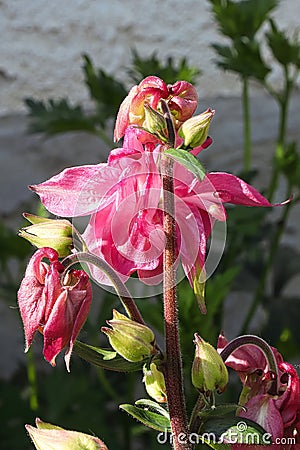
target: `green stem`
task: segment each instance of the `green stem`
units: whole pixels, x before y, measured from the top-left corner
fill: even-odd
[[[290,97],[292,90],[293,86],[293,82],[290,80],[287,68],[285,66],[284,76],[285,74],[285,86],[284,90],[281,94],[274,92],[267,84],[266,87],[270,94],[272,95],[279,105],[280,112],[279,117],[279,124],[277,142],[276,148],[276,152],[281,151],[285,144],[287,128],[288,112]],[[273,165],[273,171],[271,176],[271,180],[269,186],[268,197],[271,202],[277,187],[280,171],[275,161]]]
[[[30,388],[30,399],[29,401],[31,410],[33,411],[37,411],[39,406],[38,403],[38,398],[37,379],[36,370],[34,360],[33,353],[31,349],[26,353],[27,361],[27,373],[28,381]]]
[[[173,436],[173,446],[174,450],[191,450],[192,446],[188,438],[188,425],[183,388],[183,379],[181,353],[179,339],[176,284],[175,252],[176,244],[176,226],[174,217],[175,213],[173,173],[173,162],[163,156],[162,161],[163,203],[163,210],[164,214],[163,222],[165,237],[165,246],[163,258],[164,290],[164,311],[165,331],[166,349],[165,376],[166,388],[171,427]]]
[[[83,262],[94,265],[102,271],[109,278],[113,285],[126,311],[131,319],[139,323],[144,324],[144,321],[138,309],[127,288],[111,266],[107,262],[100,258],[95,255],[88,252],[79,252],[66,257],[62,262],[65,267],[65,271],[62,277],[63,280],[65,274],[74,264]]]
[[[273,265],[274,261],[281,238],[284,231],[287,220],[292,206],[291,200],[287,205],[283,207],[283,212],[281,217],[278,223],[276,231],[271,242],[270,249],[268,256],[263,268],[262,272],[255,294],[253,301],[249,309],[243,325],[241,331],[242,334],[246,332],[255,313],[257,308],[260,303],[265,292],[266,283],[268,278],[269,273]],[[289,186],[288,193],[289,198],[291,194],[291,189]]]
[[[244,132],[244,171],[249,171],[251,168],[251,122],[250,115],[249,92],[249,80],[247,77],[243,77],[243,85],[242,100],[243,110]]]
[[[199,412],[203,410],[207,405],[208,404],[204,396],[204,394],[200,393],[197,399],[192,412],[190,420],[190,432],[193,433],[198,433],[201,423],[201,419],[199,416]]]
[[[276,375],[276,377],[273,382],[268,392],[271,395],[278,395],[278,368],[276,359],[274,354],[270,346],[261,338],[257,336],[253,335],[244,335],[236,338],[229,342],[220,354],[224,362],[225,362],[230,355],[236,350],[241,347],[247,345],[252,345],[260,349],[264,355],[268,364],[268,370]]]

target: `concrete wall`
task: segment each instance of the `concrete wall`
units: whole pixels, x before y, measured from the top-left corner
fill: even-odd
[[[191,63],[202,69],[204,73],[199,83],[200,96],[237,95],[239,86],[234,77],[228,76],[217,70],[213,62],[214,53],[209,44],[220,39],[210,13],[210,3],[205,0],[97,0],[1,0],[0,5],[0,27],[1,31],[0,52],[0,114],[24,110],[23,98],[30,96],[42,98],[68,96],[75,102],[87,100],[87,93],[82,83],[81,54],[86,51],[92,56],[96,64],[117,75],[122,79],[126,79],[126,67],[130,58],[130,49],[134,47],[143,55],[149,55],[155,50],[162,59],[170,55],[176,58],[186,56]],[[282,0],[274,15],[282,28],[289,28],[291,34],[299,24],[300,6],[299,0]],[[275,69],[273,79],[278,82],[278,74]]]

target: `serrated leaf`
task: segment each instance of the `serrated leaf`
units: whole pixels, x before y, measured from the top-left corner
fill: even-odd
[[[209,443],[212,439],[214,443],[218,443],[222,444],[225,443],[246,444],[267,445],[270,441],[270,435],[259,425],[251,420],[239,417],[225,417],[221,418],[208,419],[200,428],[200,435],[205,437],[210,436]]]
[[[57,100],[51,99],[45,101],[36,100],[32,98],[25,99],[25,103],[29,110],[30,122],[29,130],[34,133],[44,132],[49,135],[53,135],[59,133],[73,131],[84,131],[94,133],[96,132],[95,119],[92,117],[87,117],[80,106],[71,106],[66,98]]]
[[[158,414],[143,408],[128,404],[120,405],[120,408],[142,423],[146,426],[154,429],[158,431],[171,431],[170,420],[164,415]]]
[[[246,37],[250,40],[252,40],[257,31],[269,16],[271,11],[277,6],[279,0],[245,0],[239,1],[225,0],[210,0],[212,7],[212,11],[218,23],[219,28],[222,33],[234,40],[237,40]]]
[[[186,58],[183,58],[176,64],[172,57],[168,57],[167,61],[163,62],[158,59],[156,52],[154,52],[147,58],[140,56],[137,51],[133,49],[132,52],[132,67],[128,70],[128,74],[135,83],[139,83],[144,78],[150,75],[154,75],[164,80],[165,84],[172,84],[179,80],[184,80],[194,84],[197,78],[201,72],[198,68],[188,65]]]
[[[204,179],[205,175],[205,169],[196,157],[187,151],[182,149],[175,149],[171,148],[164,151],[164,154],[169,156],[175,161],[182,165],[190,171],[201,181]]]
[[[121,103],[127,94],[127,90],[123,84],[118,81],[112,76],[108,75],[104,70],[95,67],[90,57],[86,53],[82,56],[84,60],[83,69],[85,77],[85,82],[89,90],[91,99],[97,103],[98,117],[101,124],[104,125],[107,120],[115,117]]]
[[[105,369],[114,371],[123,372],[131,372],[141,370],[145,361],[135,362],[135,363],[127,361],[112,350],[95,347],[85,344],[79,341],[75,341],[74,346],[74,351],[83,359],[95,365]]]

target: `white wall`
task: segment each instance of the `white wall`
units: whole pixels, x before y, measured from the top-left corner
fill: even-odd
[[[24,109],[23,98],[30,96],[42,98],[68,96],[75,102],[87,100],[87,93],[82,83],[81,54],[87,51],[97,64],[126,81],[126,73],[124,69],[130,59],[130,49],[135,46],[142,55],[149,55],[156,49],[161,59],[171,55],[175,57],[187,56],[189,61],[203,70],[204,74],[199,83],[199,96],[237,95],[239,87],[234,77],[225,75],[217,70],[212,61],[214,54],[209,45],[219,38],[209,10],[209,3],[205,0],[27,0],[1,0],[0,5],[0,113],[18,112]],[[282,0],[275,16],[279,21],[281,27],[288,28],[292,31],[299,25],[300,7],[300,0]],[[276,72],[273,79],[278,80]]]

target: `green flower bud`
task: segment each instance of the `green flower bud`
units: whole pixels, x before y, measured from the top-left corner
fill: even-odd
[[[194,342],[196,346],[195,355],[192,367],[192,383],[199,391],[204,393],[210,391],[212,391],[216,389],[221,392],[224,390],[228,382],[228,374],[227,369],[221,357],[217,351],[213,346],[206,342],[196,333]]]
[[[143,382],[145,383],[145,387],[148,395],[160,403],[164,403],[167,401],[166,390],[165,382],[163,373],[159,370],[158,370],[156,365],[153,361],[150,365],[149,369],[145,363],[143,370],[143,375],[144,373]]]
[[[70,254],[73,246],[73,240],[72,236],[73,230],[72,225],[68,220],[62,219],[49,219],[25,213],[24,216],[32,225],[23,228],[18,232],[19,236],[24,238],[37,247],[37,248],[48,247],[55,249],[58,253],[60,257],[64,257]]]
[[[115,310],[113,310],[113,319],[106,322],[113,328],[102,327],[101,330],[103,332],[108,336],[110,344],[115,351],[128,361],[135,362],[141,361],[146,358],[151,356],[155,351],[154,345],[155,337],[153,331],[146,326],[132,320]]]
[[[57,426],[43,422],[39,419],[36,419],[36,424],[37,428],[29,425],[24,425],[31,438],[37,450],[108,450],[106,446],[99,438],[75,431],[65,430]]]
[[[207,138],[209,129],[210,123],[216,111],[209,109],[199,115],[192,117],[184,122],[181,126],[178,132],[179,136],[183,138],[185,147],[194,148],[199,146],[204,143]]]
[[[154,134],[163,141],[166,142],[168,137],[166,120],[163,115],[154,109],[149,105],[145,103],[144,107],[145,115],[145,129],[151,133]]]

